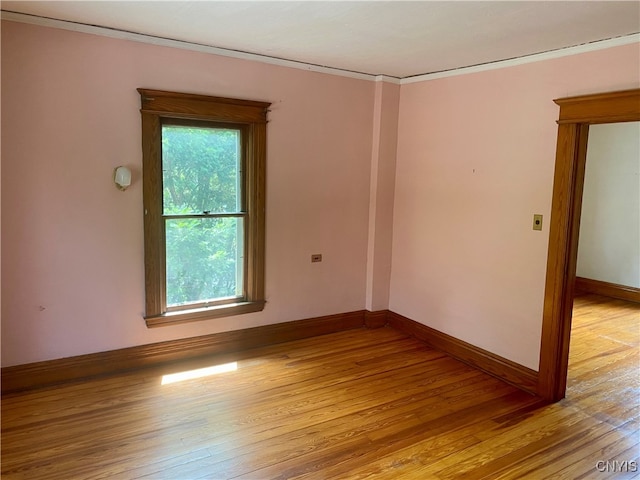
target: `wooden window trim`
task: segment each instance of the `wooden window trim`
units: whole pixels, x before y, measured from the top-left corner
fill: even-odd
[[[266,152],[266,116],[270,103],[138,88],[141,99],[143,161],[143,190],[145,265],[145,320],[148,327],[152,327],[210,319],[261,311],[265,304],[264,283],[265,267],[265,194]],[[167,311],[165,285],[165,240],[162,213],[161,127],[164,119],[203,120],[242,129],[244,134],[244,179],[245,199],[244,212],[246,220],[245,231],[245,277],[244,296],[230,300],[231,303],[215,304],[209,307]]]

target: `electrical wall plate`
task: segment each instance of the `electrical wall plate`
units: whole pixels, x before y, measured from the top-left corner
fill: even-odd
[[[542,230],[543,216],[544,215],[538,214],[534,214],[533,219],[533,230]]]
[[[322,260],[322,254],[312,254],[311,257],[311,261],[312,263],[321,262]]]

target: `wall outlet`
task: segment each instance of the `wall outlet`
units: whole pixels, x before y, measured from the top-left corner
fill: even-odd
[[[322,254],[312,254],[311,257],[311,261],[312,263],[321,262],[322,260]]]
[[[534,214],[533,219],[533,230],[542,230],[542,227],[543,215],[539,214]]]

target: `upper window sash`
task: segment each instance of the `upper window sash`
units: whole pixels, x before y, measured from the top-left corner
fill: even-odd
[[[244,126],[189,120],[163,119],[161,121],[162,151],[162,184],[163,189],[162,210],[164,216],[218,213],[240,213],[245,211],[247,186],[244,173],[247,154],[246,130]],[[190,183],[198,187],[192,190],[181,188]],[[193,152],[194,144],[199,148]],[[204,178],[205,172],[210,178]]]

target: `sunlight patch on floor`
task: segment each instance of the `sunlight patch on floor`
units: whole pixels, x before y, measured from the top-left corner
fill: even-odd
[[[234,371],[237,371],[237,362],[218,365],[171,374],[163,375],[161,384],[164,385],[178,382],[186,380],[195,379],[217,374]]]

